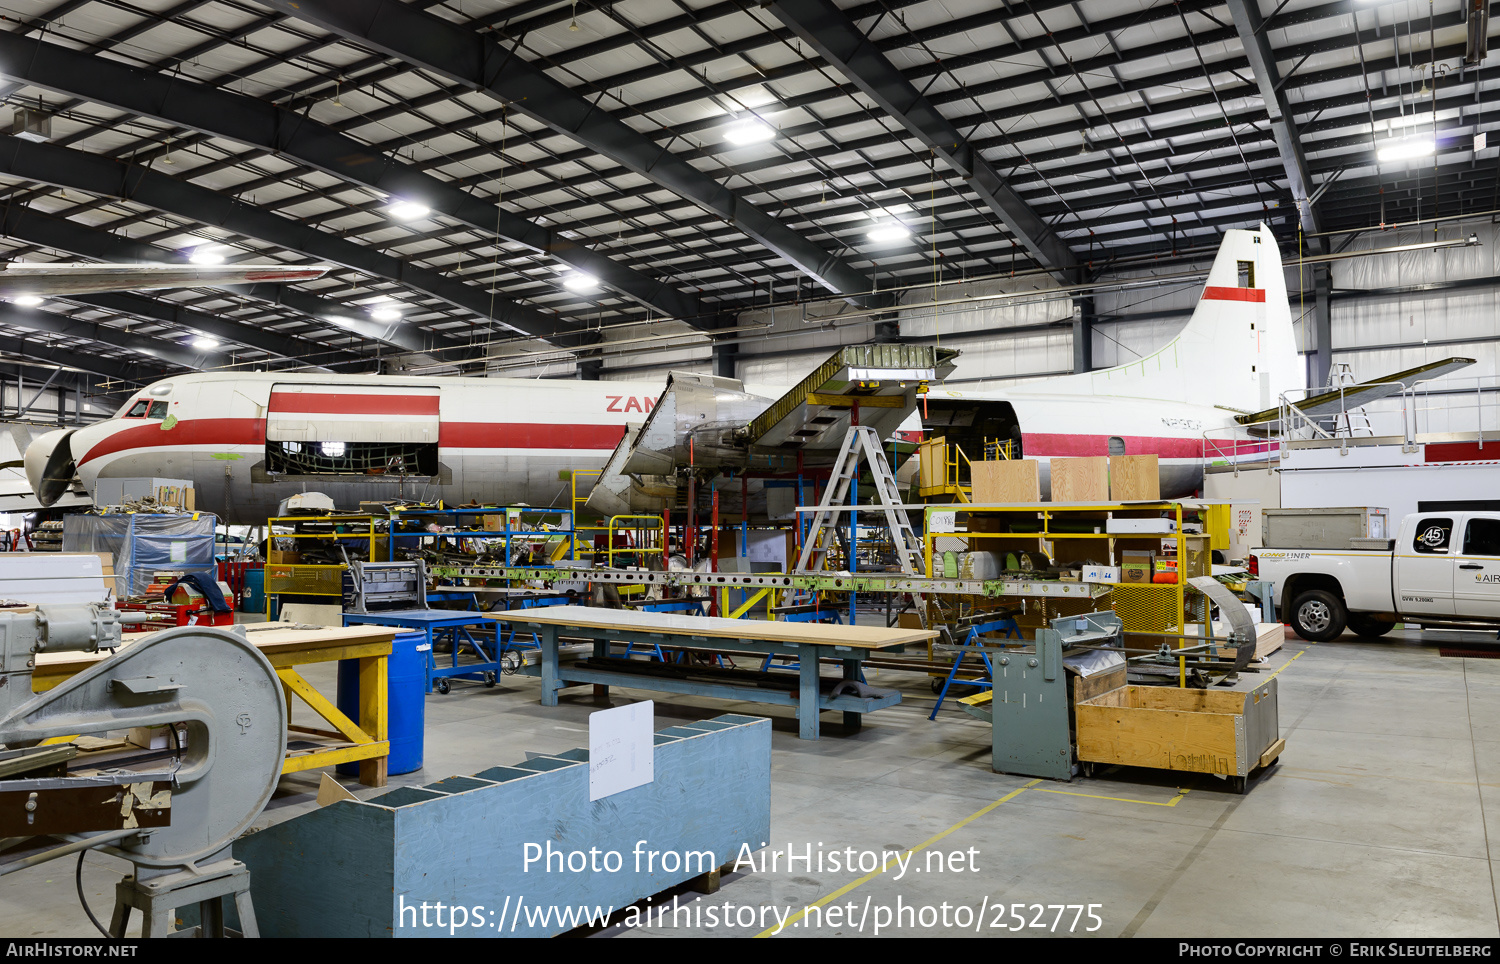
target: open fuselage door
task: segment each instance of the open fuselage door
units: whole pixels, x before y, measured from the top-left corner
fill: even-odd
[[[383,477],[430,477],[438,474],[440,390],[435,386],[274,384],[267,405],[266,431],[266,471],[284,479],[338,476],[371,479]]]

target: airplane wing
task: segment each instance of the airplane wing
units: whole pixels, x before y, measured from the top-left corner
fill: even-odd
[[[1437,378],[1475,364],[1475,358],[1452,357],[1369,381],[1354,384],[1309,397],[1296,405],[1305,416],[1312,417],[1338,414],[1396,394],[1415,383]],[[1277,420],[1280,416],[1280,408],[1270,408],[1263,411],[1236,416],[1236,421],[1243,425],[1255,425]]]
[[[889,437],[921,403],[918,391],[947,377],[954,370],[959,351],[918,345],[865,345],[842,347],[792,389],[776,399],[750,394],[738,379],[676,372],[640,427],[627,431],[595,485],[587,503],[592,510],[659,512],[665,498],[675,495],[675,485],[662,490],[661,479],[669,480],[683,468],[782,471],[793,470],[805,455],[808,465],[823,466],[835,460],[851,422],[876,429],[882,439]]]
[[[0,264],[0,300],[28,296],[38,297],[125,291],[221,286],[268,282],[281,283],[316,279],[330,270],[330,266],[290,266],[274,264],[253,265],[247,264],[223,265],[175,264],[165,265],[56,264],[9,262]]]

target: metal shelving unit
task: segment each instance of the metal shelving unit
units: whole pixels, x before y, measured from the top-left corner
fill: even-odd
[[[503,546],[503,558],[508,563],[516,559],[515,542],[543,542],[547,560],[540,565],[549,565],[564,559],[574,562],[577,551],[577,534],[573,510],[526,506],[490,506],[435,509],[393,510],[387,524],[392,554],[407,550],[431,547],[440,553],[445,540],[457,543],[456,550],[467,540],[499,541]],[[525,529],[520,526],[529,517],[540,517],[542,524],[554,516],[559,523],[552,529]],[[565,551],[557,551],[549,544],[561,539],[557,548],[565,547]],[[478,528],[464,522],[478,518]],[[437,532],[424,527],[430,524],[440,526]],[[416,523],[419,528],[411,528],[408,523]]]
[[[283,595],[310,596],[329,603],[342,605],[346,564],[342,562],[303,563],[300,559],[305,546],[363,545],[366,561],[380,561],[385,554],[385,520],[372,515],[276,517],[268,520],[267,531],[265,579],[266,614],[268,619],[276,617]],[[277,547],[278,540],[291,540],[296,549],[284,550]],[[295,560],[286,558],[288,554],[296,554]]]

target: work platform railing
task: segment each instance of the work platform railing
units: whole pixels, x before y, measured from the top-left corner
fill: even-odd
[[[1234,465],[1236,472],[1248,467],[1270,471],[1291,449],[1336,447],[1345,452],[1352,447],[1375,445],[1400,445],[1412,451],[1420,444],[1438,442],[1476,442],[1481,450],[1492,444],[1500,458],[1500,375],[1461,378],[1446,378],[1409,384],[1401,382],[1362,383],[1392,388],[1390,395],[1361,405],[1352,390],[1346,402],[1342,396],[1354,385],[1339,380],[1327,387],[1284,392],[1278,399],[1278,416],[1265,435],[1249,435],[1245,429],[1218,429],[1203,432],[1204,456],[1208,461]],[[1341,402],[1337,411],[1312,413],[1303,410],[1308,398],[1338,390]]]
[[[1394,389],[1390,396],[1361,405],[1356,400],[1341,405],[1339,411],[1328,414],[1309,414],[1300,407],[1307,397],[1336,389],[1343,395],[1343,386],[1283,393],[1280,400],[1280,438],[1293,448],[1301,444],[1341,445],[1386,444],[1399,440],[1409,448],[1427,441],[1475,440],[1482,446],[1485,442],[1500,443],[1500,375],[1459,378],[1446,378],[1409,384],[1398,382],[1372,383]]]

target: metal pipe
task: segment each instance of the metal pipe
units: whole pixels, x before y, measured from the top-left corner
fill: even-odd
[[[139,829],[131,828],[77,839],[60,847],[5,864],[0,865],[0,877],[33,866],[101,845],[118,841],[140,833]]]

